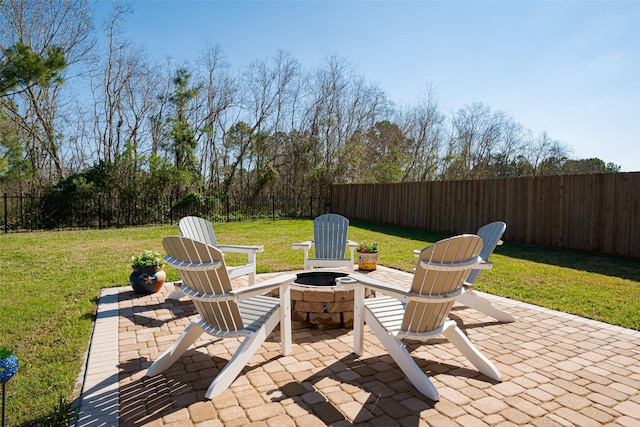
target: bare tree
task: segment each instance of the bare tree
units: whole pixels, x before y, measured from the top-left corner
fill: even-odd
[[[199,102],[203,107],[202,118],[197,127],[203,131],[197,136],[200,142],[201,175],[208,186],[217,187],[220,183],[219,178],[221,174],[221,161],[223,157],[223,143],[221,137],[225,134],[226,128],[223,114],[234,107],[237,100],[237,86],[235,80],[228,74],[229,64],[225,59],[221,46],[216,44],[207,46],[201,55],[198,62],[200,69],[198,74],[204,89],[199,92]]]
[[[568,149],[558,141],[550,137],[548,133],[544,130],[538,137],[530,147],[529,156],[530,161],[534,168],[534,175],[553,175],[561,173],[563,165],[569,157]]]
[[[309,160],[309,139],[305,133],[304,113],[307,107],[309,93],[306,89],[309,74],[298,69],[288,84],[286,100],[286,107],[282,109],[273,137],[269,140],[267,164],[263,166],[266,176],[271,179],[267,184],[271,192],[298,197],[307,195],[307,188],[308,172],[311,168]],[[271,168],[276,168],[277,176],[271,175]]]
[[[444,124],[445,118],[435,97],[433,87],[429,84],[416,105],[408,107],[398,112],[398,121],[400,126],[407,138],[413,141],[413,154],[409,161],[403,181],[418,181],[433,180],[437,178],[446,131]]]
[[[490,167],[492,156],[499,152],[504,138],[505,124],[509,122],[510,118],[500,111],[492,113],[489,107],[481,103],[475,103],[460,109],[452,118],[452,135],[447,154],[448,165],[444,173],[444,179],[471,179],[484,178],[491,174]]]
[[[106,55],[99,65],[91,81],[91,90],[93,97],[93,116],[95,149],[97,160],[103,160],[109,163],[113,163],[123,149],[125,141],[129,141],[136,145],[138,141],[131,139],[137,137],[140,125],[139,115],[129,109],[136,106],[134,89],[139,86],[132,84],[133,80],[143,72],[144,66],[141,60],[141,53],[134,51],[131,41],[122,38],[120,28],[121,22],[131,11],[130,5],[114,2],[112,15],[103,28],[107,43],[107,50]],[[129,127],[129,133],[124,130]]]
[[[267,165],[268,161],[264,154],[264,143],[269,140],[262,139],[262,144],[256,144],[260,135],[270,134],[277,131],[280,127],[285,126],[289,102],[295,92],[290,87],[299,71],[297,61],[288,54],[280,51],[274,57],[271,65],[265,61],[257,61],[250,65],[243,75],[241,81],[243,109],[243,122],[248,128],[242,128],[243,138],[238,138],[237,131],[234,138],[228,140],[234,144],[227,144],[227,148],[231,150],[235,156],[235,160],[228,163],[227,173],[223,185],[223,191],[228,192],[235,177],[239,174],[239,185],[236,190],[246,194],[253,192],[250,187],[258,181],[258,171]],[[233,127],[237,130],[241,128]]]
[[[347,168],[351,158],[354,136],[358,134],[362,135],[378,121],[384,120],[393,113],[386,95],[377,85],[368,82],[362,77],[357,75],[353,66],[336,55],[330,55],[325,61],[324,67],[317,71],[314,78],[310,81],[311,103],[308,111],[310,136],[315,144],[314,152],[317,157],[315,161],[315,189],[322,196],[330,184],[340,181],[341,172]]]

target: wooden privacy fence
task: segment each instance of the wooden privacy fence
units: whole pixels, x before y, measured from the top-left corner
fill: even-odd
[[[571,175],[494,179],[471,181],[445,181],[390,184],[362,184],[332,185],[330,192],[330,211],[354,219],[375,223],[449,233],[475,232],[479,227],[489,222],[501,220],[507,223],[505,241],[584,251],[625,257],[640,258],[640,172],[584,175]]]

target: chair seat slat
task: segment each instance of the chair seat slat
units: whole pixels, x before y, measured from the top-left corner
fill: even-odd
[[[365,300],[365,306],[380,322],[388,331],[393,332],[397,331],[400,329],[405,312],[405,304],[395,298],[389,297],[378,297],[380,298],[369,299]]]

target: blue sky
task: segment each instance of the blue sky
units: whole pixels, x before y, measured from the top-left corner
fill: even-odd
[[[198,1],[138,0],[131,2],[135,13],[128,17],[124,29],[131,41],[142,47],[151,58],[161,61],[168,56],[177,64],[193,61],[208,43],[218,43],[234,69],[238,70],[257,60],[268,60],[280,49],[289,53],[306,68],[318,68],[329,54],[337,54],[356,66],[359,74],[379,85],[393,101],[412,103],[431,85],[444,112],[448,114],[474,102],[482,102],[494,110],[503,110],[536,134],[544,131],[571,148],[574,158],[596,157],[622,166],[622,171],[640,171],[640,1],[345,1]],[[97,11],[109,10],[111,1],[100,0]]]

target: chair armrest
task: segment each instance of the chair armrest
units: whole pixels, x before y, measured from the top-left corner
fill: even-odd
[[[235,245],[218,245],[218,249],[224,252],[228,252],[243,253],[250,254],[258,252],[264,252],[264,246],[257,246]]]
[[[222,301],[234,299],[240,301],[257,295],[261,295],[271,289],[290,284],[296,279],[296,275],[292,274],[284,274],[249,287],[233,290],[225,294],[206,294],[197,292],[182,284],[180,288],[183,294],[193,300],[206,301]]]
[[[350,240],[347,241],[347,246],[349,249],[350,258],[352,267],[353,267],[353,263],[355,259],[355,252],[358,246],[358,243]]]
[[[272,278],[252,286],[231,291],[228,294],[235,297],[239,300],[241,300],[258,295],[261,295],[270,290],[281,286],[291,284],[296,279],[296,275],[292,274],[284,274]]]
[[[485,270],[492,269],[493,265],[493,263],[488,261],[481,261],[478,265],[473,267],[474,270]]]
[[[344,281],[344,287],[347,289],[355,288],[356,286],[363,285],[368,288],[378,291],[386,295],[391,296],[406,303],[410,298],[410,292],[406,290],[396,287],[372,278],[368,276],[360,274],[352,274],[347,277],[354,280],[357,283],[352,283],[348,280]]]
[[[313,244],[313,241],[306,241],[298,243],[293,243],[292,245],[292,249],[310,249]]]

